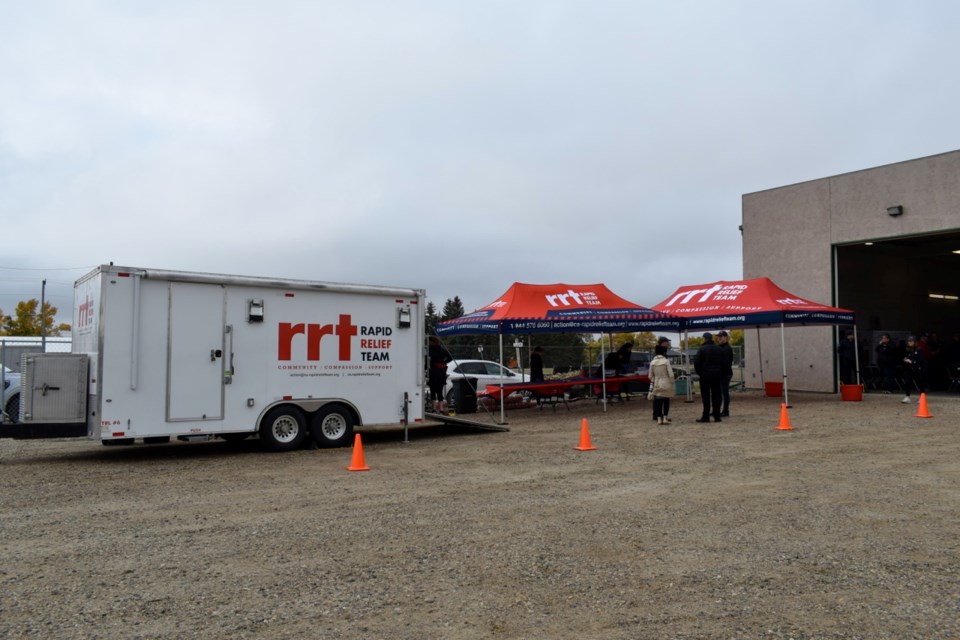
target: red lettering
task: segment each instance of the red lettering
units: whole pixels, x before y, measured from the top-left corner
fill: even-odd
[[[324,335],[329,335],[333,333],[333,325],[329,324],[321,326],[316,324],[310,324],[308,327],[308,342],[307,359],[312,361],[320,359],[320,341]]]
[[[301,323],[294,325],[290,323],[279,323],[278,348],[278,359],[282,361],[287,361],[291,359],[292,341],[294,336],[305,332],[305,325]]]
[[[278,330],[278,360],[283,361],[292,360],[293,340],[295,336],[305,334],[307,339],[307,360],[314,361],[320,360],[321,354],[321,341],[324,336],[336,334],[339,339],[338,344],[339,348],[338,357],[340,361],[349,361],[351,357],[352,338],[358,335],[358,326],[352,323],[351,314],[340,314],[337,325],[329,324],[279,323]]]
[[[340,337],[339,348],[339,359],[342,361],[349,361],[351,357],[351,338],[357,335],[358,331],[357,325],[353,325],[350,314],[341,314],[339,317],[339,322],[336,329],[336,334]]]

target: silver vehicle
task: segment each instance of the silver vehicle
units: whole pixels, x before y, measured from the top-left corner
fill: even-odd
[[[444,396],[448,402],[452,403],[453,386],[454,380],[466,377],[476,380],[476,391],[484,391],[487,384],[504,384],[529,382],[529,375],[518,373],[493,361],[465,359],[458,359],[449,362],[447,371],[448,377],[444,389]]]
[[[21,374],[14,372],[5,366],[3,366],[2,383],[3,383],[2,400],[0,403],[3,413],[2,418],[16,423],[19,419],[20,400]]]

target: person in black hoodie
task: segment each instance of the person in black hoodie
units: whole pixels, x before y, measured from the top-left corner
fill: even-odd
[[[452,355],[442,346],[438,336],[429,336],[428,359],[429,364],[428,377],[428,386],[430,393],[430,398],[434,412],[443,413],[447,411],[446,402],[443,393],[447,378],[447,365],[452,359]]]
[[[695,371],[699,375],[703,409],[701,418],[695,421],[703,423],[709,422],[711,413],[715,422],[721,422],[721,384],[723,373],[723,351],[713,342],[713,336],[709,333],[703,333],[703,345],[699,348],[694,360]]]
[[[915,382],[918,389],[921,393],[925,391],[926,379],[926,368],[927,364],[925,354],[920,348],[914,336],[910,336],[907,340],[907,345],[905,354],[903,360],[904,385],[905,395],[901,402],[906,404],[912,402],[911,397],[911,391]]]
[[[838,346],[837,351],[839,357],[840,371],[840,379],[842,384],[856,384],[856,370],[857,346],[853,331],[848,331],[841,340]]]
[[[877,360],[877,364],[882,374],[885,393],[891,393],[896,389],[895,374],[896,366],[898,362],[896,346],[890,341],[890,335],[885,333],[876,347]]]
[[[723,373],[721,379],[721,393],[722,405],[721,416],[725,417],[729,417],[729,408],[730,400],[729,389],[733,374],[733,362],[734,356],[732,348],[729,343],[728,335],[726,331],[722,330],[717,333],[718,347],[723,352]]]

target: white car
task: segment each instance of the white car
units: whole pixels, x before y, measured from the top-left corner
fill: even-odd
[[[20,399],[21,383],[21,374],[12,371],[4,365],[2,382],[3,386],[2,397],[2,401],[0,401],[0,407],[6,415],[3,416],[4,421],[8,419],[12,422],[19,422],[19,416]]]
[[[444,397],[452,404],[453,381],[467,377],[476,380],[476,391],[483,392],[488,384],[506,384],[522,382],[529,382],[529,375],[518,373],[493,361],[458,359],[448,363],[447,373],[448,377],[444,390]]]

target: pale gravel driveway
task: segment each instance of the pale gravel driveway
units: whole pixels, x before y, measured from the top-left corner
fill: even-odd
[[[751,392],[735,395],[732,418],[720,424],[697,425],[698,405],[674,400],[674,425],[657,427],[644,398],[611,407],[605,414],[593,403],[579,402],[566,409],[511,412],[509,433],[480,433],[447,428],[413,431],[408,445],[395,433],[366,435],[364,452],[370,471],[349,473],[350,449],[262,454],[253,441],[235,447],[222,442],[108,448],[86,441],[0,441],[0,638],[624,638],[960,638],[960,397],[930,399],[933,420],[918,420],[896,397],[868,395],[863,403],[842,402],[834,396],[792,393],[791,432],[777,431],[779,401]],[[587,417],[595,452],[576,452],[582,417]]]

